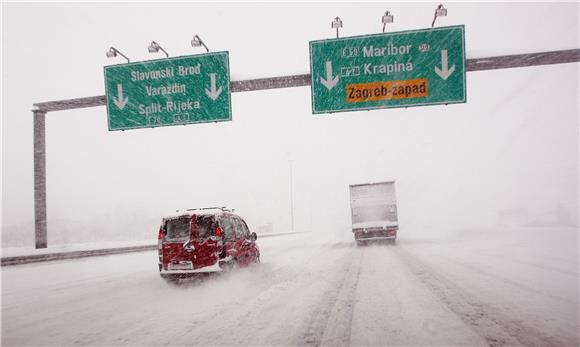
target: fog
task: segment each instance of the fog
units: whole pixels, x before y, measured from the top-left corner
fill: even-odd
[[[467,73],[467,104],[313,115],[311,111],[310,87],[232,93],[232,122],[227,122],[109,132],[105,107],[48,113],[46,126],[48,230],[48,244],[155,238],[160,217],[179,209],[208,206],[229,206],[245,217],[251,229],[283,232],[291,230],[290,182],[293,188],[294,230],[348,234],[350,226],[348,184],[395,180],[401,233],[444,228],[511,226],[578,226],[579,102],[578,63]],[[32,103],[104,94],[103,66],[123,62],[104,57],[111,44],[135,61],[159,58],[146,52],[149,41],[156,40],[173,56],[203,53],[188,44],[194,34],[199,34],[212,51],[229,50],[232,80],[309,73],[308,40],[331,38],[330,20],[337,15],[344,21],[343,37],[380,31],[380,16],[388,9],[396,16],[389,32],[430,26],[435,3],[395,4],[360,3],[322,4],[2,4],[2,234],[3,246],[33,245],[34,231],[32,163]],[[467,58],[578,48],[578,3],[470,4],[449,3],[448,17],[438,19],[437,26],[465,24]]]

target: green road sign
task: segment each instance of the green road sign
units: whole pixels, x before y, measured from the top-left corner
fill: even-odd
[[[346,111],[456,103],[466,103],[465,52],[464,25],[445,27],[314,41],[310,42],[312,104],[313,114]]]
[[[231,120],[231,106],[228,52],[211,53],[108,66],[104,67],[109,130],[118,130],[209,122],[226,121]]]

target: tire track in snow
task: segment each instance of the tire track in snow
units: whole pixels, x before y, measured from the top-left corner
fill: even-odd
[[[525,285],[521,283],[511,279],[506,276],[502,276],[489,271],[484,270],[477,266],[458,261],[452,258],[439,255],[438,256],[448,262],[460,267],[464,268],[469,271],[489,278],[495,281],[499,281],[504,284],[507,284],[520,290],[539,296],[548,297],[564,304],[571,305],[576,305],[579,303],[576,301],[570,300],[567,298],[558,295],[554,295],[544,290],[541,290],[532,286]],[[569,273],[564,273],[564,275],[569,275]]]
[[[568,344],[556,337],[547,335],[519,320],[509,317],[499,309],[483,302],[461,288],[451,280],[433,270],[434,269],[418,259],[402,247],[397,247],[395,252],[402,258],[404,262],[426,287],[430,289],[448,308],[469,325],[493,347],[510,346],[567,346]]]
[[[578,277],[579,275],[578,269],[576,266],[575,271],[571,271],[553,266],[543,264],[520,259],[516,259],[508,257],[503,253],[497,252],[483,251],[479,249],[477,251],[479,256],[487,256],[495,259],[499,259],[503,261],[526,266],[551,272],[557,272],[560,274],[573,277]],[[446,245],[446,247],[461,251],[466,251],[466,249],[458,246]],[[565,259],[554,257],[548,257],[565,264],[568,263]],[[573,265],[578,265],[578,263],[573,263]]]
[[[227,345],[265,345],[272,344],[277,337],[267,338],[272,335],[271,331],[278,331],[291,328],[278,326],[276,315],[287,314],[286,310],[293,304],[286,297],[301,280],[304,275],[303,271],[293,260],[286,263],[269,263],[266,257],[262,263],[239,271],[217,275],[208,281],[183,280],[177,285],[168,285],[169,296],[174,290],[183,294],[191,293],[193,299],[197,298],[199,291],[212,289],[221,292],[224,287],[230,287],[235,292],[240,284],[242,291],[231,296],[216,298],[201,307],[194,307],[188,320],[177,320],[175,325],[162,328],[168,323],[155,320],[157,334],[150,336],[151,326],[140,324],[124,330],[122,336],[131,337],[126,341],[110,340],[113,344],[132,345],[156,344],[183,345],[193,344],[208,345],[222,344]],[[284,249],[285,257],[293,258],[298,249],[301,257],[300,265],[315,262],[317,258],[329,256],[328,252],[337,252],[333,244],[323,244],[304,247]],[[224,340],[223,326],[229,326],[230,332]],[[160,302],[156,308],[163,312],[163,306]],[[264,310],[272,310],[272,314],[266,314]],[[313,277],[310,282],[316,282],[317,278]],[[272,315],[274,320],[265,319]],[[302,253],[306,247],[307,254]]]
[[[327,345],[337,346],[346,345],[350,345],[350,339],[355,296],[361,270],[362,254],[362,249],[354,248],[352,254],[351,260],[337,273],[341,274],[336,280],[335,284],[325,292],[314,313],[313,318],[308,325],[309,328],[304,336],[303,344],[312,346]]]
[[[235,284],[240,280],[251,283],[252,294],[242,299],[238,297],[236,301],[210,306],[206,312],[199,312],[170,338],[171,344],[228,345],[299,345],[304,344],[301,337],[312,311],[311,307],[320,300],[321,288],[334,287],[333,277],[343,273],[342,269],[347,268],[351,258],[351,251],[347,249],[338,249],[330,245],[322,245],[312,248],[313,252],[298,263],[291,263],[266,269],[263,263],[256,267],[256,271],[231,274]],[[332,272],[328,273],[331,264],[336,264]],[[228,327],[228,334],[224,335],[223,326]]]

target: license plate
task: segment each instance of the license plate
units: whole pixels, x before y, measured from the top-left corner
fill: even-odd
[[[180,262],[182,263],[173,264],[175,263],[170,263],[168,267],[168,270],[193,270],[193,267],[192,262]]]

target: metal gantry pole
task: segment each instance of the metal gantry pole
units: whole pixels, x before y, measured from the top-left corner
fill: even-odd
[[[45,121],[46,111],[42,110],[33,110],[33,122],[34,170],[34,191],[35,235],[35,248],[47,248],[47,213],[46,190],[46,160]]]

